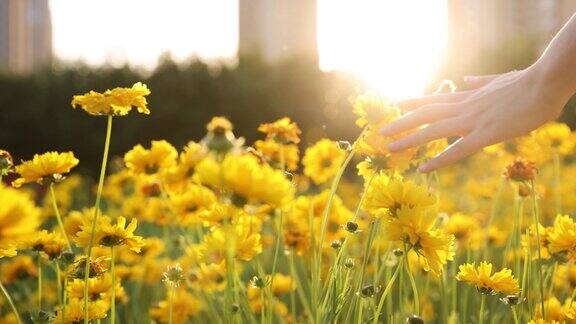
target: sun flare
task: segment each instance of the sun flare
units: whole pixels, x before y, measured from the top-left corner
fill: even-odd
[[[395,99],[415,96],[421,94],[438,65],[446,43],[447,25],[446,0],[412,1],[381,1],[359,0],[354,2],[338,0],[318,0],[318,37],[321,68],[325,70],[339,70],[349,72],[363,81],[369,87]]]

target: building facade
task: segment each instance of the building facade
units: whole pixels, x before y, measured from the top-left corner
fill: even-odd
[[[27,73],[47,65],[52,61],[52,31],[51,18],[48,0],[0,0],[0,70],[15,73]]]
[[[259,54],[267,61],[272,62],[295,56],[308,58],[317,62],[318,58],[317,41],[316,13],[317,7],[316,0],[239,0],[239,55],[250,54]]]

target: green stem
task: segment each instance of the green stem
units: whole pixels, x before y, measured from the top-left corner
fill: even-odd
[[[60,229],[62,232],[62,234],[66,241],[69,250],[72,251],[72,247],[69,239],[65,230],[65,228],[58,208],[56,198],[53,187],[53,183],[50,183],[49,189],[51,197],[52,204]]]
[[[406,256],[404,259],[405,268],[408,275],[409,279],[412,289],[414,297],[415,309],[415,313],[416,315],[420,315],[420,307],[419,296],[416,283],[413,275],[410,269],[408,259]]]
[[[553,156],[553,175],[554,173],[553,183],[555,203],[556,211],[557,215],[562,213],[562,197],[559,191],[560,179],[560,164],[561,166],[560,159],[558,153],[554,153]]]
[[[116,316],[116,309],[115,305],[116,301],[116,297],[115,293],[116,289],[115,265],[115,250],[114,246],[111,246],[111,270],[110,268],[111,274],[112,285],[111,294],[111,324],[115,324]]]
[[[389,293],[402,267],[402,263],[404,262],[403,258],[407,258],[405,257],[407,256],[403,255],[402,260],[398,260],[398,264],[384,291],[381,296],[374,317],[373,323],[376,324],[379,322],[379,318],[385,301],[387,296]]]
[[[354,143],[350,151],[338,170],[332,181],[329,195],[322,215],[320,228],[320,232],[315,263],[314,275],[312,279],[314,283],[320,281],[321,269],[322,251],[328,219],[331,209],[334,196],[341,178],[348,165],[355,154],[355,150],[360,138],[362,137],[366,129],[365,127]],[[319,308],[319,299],[316,293],[316,298],[313,298],[314,307]]]
[[[37,283],[38,287],[38,311],[39,313],[42,309],[42,267],[41,256],[39,252],[38,254],[38,279]]]
[[[292,317],[296,319],[297,309],[296,311],[295,289],[291,289],[290,292],[290,301]],[[294,257],[294,252],[292,251],[289,256],[290,269],[291,275],[292,280],[295,280]]]
[[[362,319],[363,317],[364,301],[364,297],[360,297],[359,308],[357,322],[357,324],[361,324],[363,323]]]
[[[0,281],[0,289],[11,308],[16,318],[16,320],[18,324],[22,324],[19,314],[15,305],[8,291],[2,283]]]
[[[170,284],[169,300],[169,324],[172,324],[173,322],[173,304],[175,288],[174,284]]]
[[[478,323],[481,324],[485,323],[484,322],[484,312],[485,300],[486,296],[487,295],[483,294],[481,296],[481,303],[479,313],[479,319]]]
[[[85,282],[84,289],[84,324],[89,324],[88,303],[88,284],[91,254],[94,242],[97,220],[99,214],[101,198],[109,151],[112,128],[112,122],[113,116],[109,114],[107,121],[107,126],[106,135],[99,179],[95,204],[94,217],[92,221],[91,231],[89,243],[87,248],[84,281]]]
[[[542,268],[542,262],[541,247],[539,227],[540,223],[537,209],[536,200],[536,196],[534,184],[534,180],[530,180],[531,188],[531,192],[533,203],[533,213],[536,232],[537,247],[538,259],[537,265],[538,269],[539,283],[539,290],[540,294],[541,304],[542,317],[546,318],[545,314],[544,293],[544,286]]]
[[[64,269],[64,279],[63,290],[63,294],[62,301],[63,299],[62,310],[62,324],[66,323],[65,322],[66,309],[67,299],[67,281],[68,266],[66,265]]]
[[[511,307],[512,312],[514,321],[515,324],[520,324],[518,317],[518,315],[515,307]]]

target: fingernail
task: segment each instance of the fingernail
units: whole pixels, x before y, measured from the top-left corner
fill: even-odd
[[[425,173],[428,172],[429,166],[428,168],[428,164],[424,164],[424,165],[419,166],[417,170],[417,171],[421,173]]]

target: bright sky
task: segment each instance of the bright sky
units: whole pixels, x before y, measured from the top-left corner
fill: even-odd
[[[122,64],[127,61],[135,65],[153,67],[161,53],[170,52],[175,59],[184,59],[193,54],[205,59],[227,60],[235,57],[238,39],[238,0],[97,0],[50,0],[53,18],[54,48],[56,55],[65,60],[83,60],[91,64],[111,63]],[[446,41],[446,0],[318,0],[318,34],[320,65],[323,70],[340,70],[352,73],[383,94],[397,98],[417,95],[421,93],[438,63]]]

